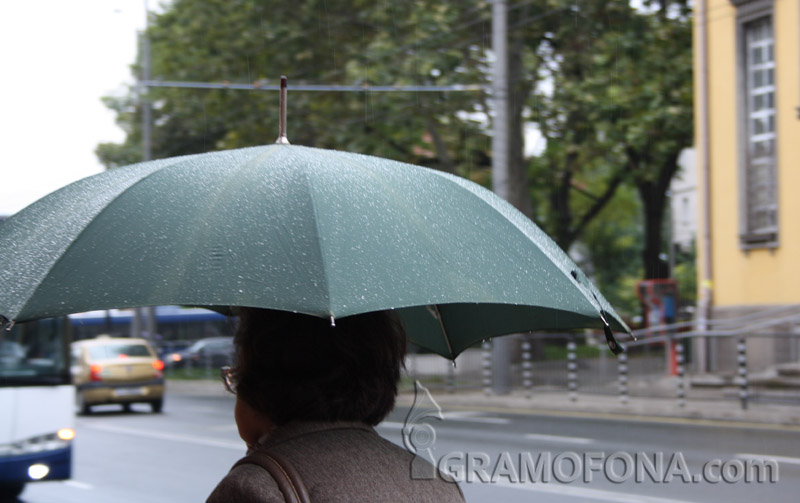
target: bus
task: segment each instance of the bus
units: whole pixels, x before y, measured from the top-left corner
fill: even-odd
[[[71,381],[69,344],[71,339],[67,318],[52,318],[18,325],[0,331],[0,501],[15,500],[28,482],[69,479],[72,471],[72,444],[74,436],[75,391]]]
[[[157,306],[155,310],[156,320],[156,334],[150,334],[143,332],[135,336],[147,339],[162,356],[187,347],[199,339],[232,335],[234,324],[233,318],[202,308],[190,308],[175,306]],[[134,309],[110,309],[68,315],[74,341],[105,335],[116,337],[123,337],[131,335],[131,326],[134,321]]]

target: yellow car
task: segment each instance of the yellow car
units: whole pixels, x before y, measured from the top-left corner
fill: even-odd
[[[129,411],[132,403],[142,402],[150,404],[153,413],[161,412],[163,405],[164,389],[163,362],[159,359],[151,346],[145,339],[129,338],[114,338],[102,335],[93,339],[77,341],[71,344],[73,381],[76,387],[77,405],[81,414],[90,414],[92,405],[111,404],[121,404],[125,411]]]

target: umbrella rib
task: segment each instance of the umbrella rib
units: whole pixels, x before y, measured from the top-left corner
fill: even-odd
[[[450,338],[444,325],[441,313],[437,304],[434,304],[432,307],[434,311],[436,316],[435,316],[438,321],[445,341],[447,346],[448,351],[450,355],[450,359],[455,363],[455,358],[451,343]]]
[[[529,220],[517,209],[488,190],[486,196],[482,193],[477,191],[464,179],[453,174],[432,170],[433,174],[449,180],[466,189],[484,204],[488,206],[505,217],[508,222],[518,231],[529,239],[542,239],[553,240],[540,229],[534,226],[529,228],[520,224],[517,218],[510,218],[516,213],[525,221]],[[597,299],[596,288],[589,282],[585,285],[580,282],[576,276],[570,273],[567,269],[579,270],[570,257],[553,242],[553,248],[546,246],[538,246],[539,250],[554,264],[570,282],[577,286],[584,295],[586,302],[602,316],[603,304]],[[496,197],[499,202],[507,204],[506,208],[492,204],[491,197]],[[570,267],[565,268],[560,265],[565,258]],[[597,303],[597,306],[593,303],[588,294],[592,295]],[[615,315],[615,321],[620,321]],[[605,311],[611,316],[611,312]],[[622,326],[625,326],[623,321]]]
[[[328,311],[331,321],[331,325],[335,327],[335,313],[332,312],[330,284],[328,274],[328,268],[326,262],[326,258],[322,244],[321,234],[319,224],[319,214],[315,197],[312,183],[305,168],[306,164],[303,164],[303,168],[302,173],[305,180],[312,211],[314,216],[313,220],[315,232],[315,236],[322,267],[322,279],[324,283],[325,298],[327,299]]]

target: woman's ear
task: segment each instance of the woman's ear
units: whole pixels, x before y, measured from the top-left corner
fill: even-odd
[[[253,449],[261,439],[273,431],[275,426],[268,416],[252,408],[247,402],[237,395],[234,413],[238,431],[241,439],[244,441],[249,449]]]

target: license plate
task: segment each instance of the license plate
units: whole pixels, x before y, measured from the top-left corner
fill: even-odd
[[[115,390],[115,394],[118,396],[125,396],[140,395],[144,394],[143,388],[120,388]]]

